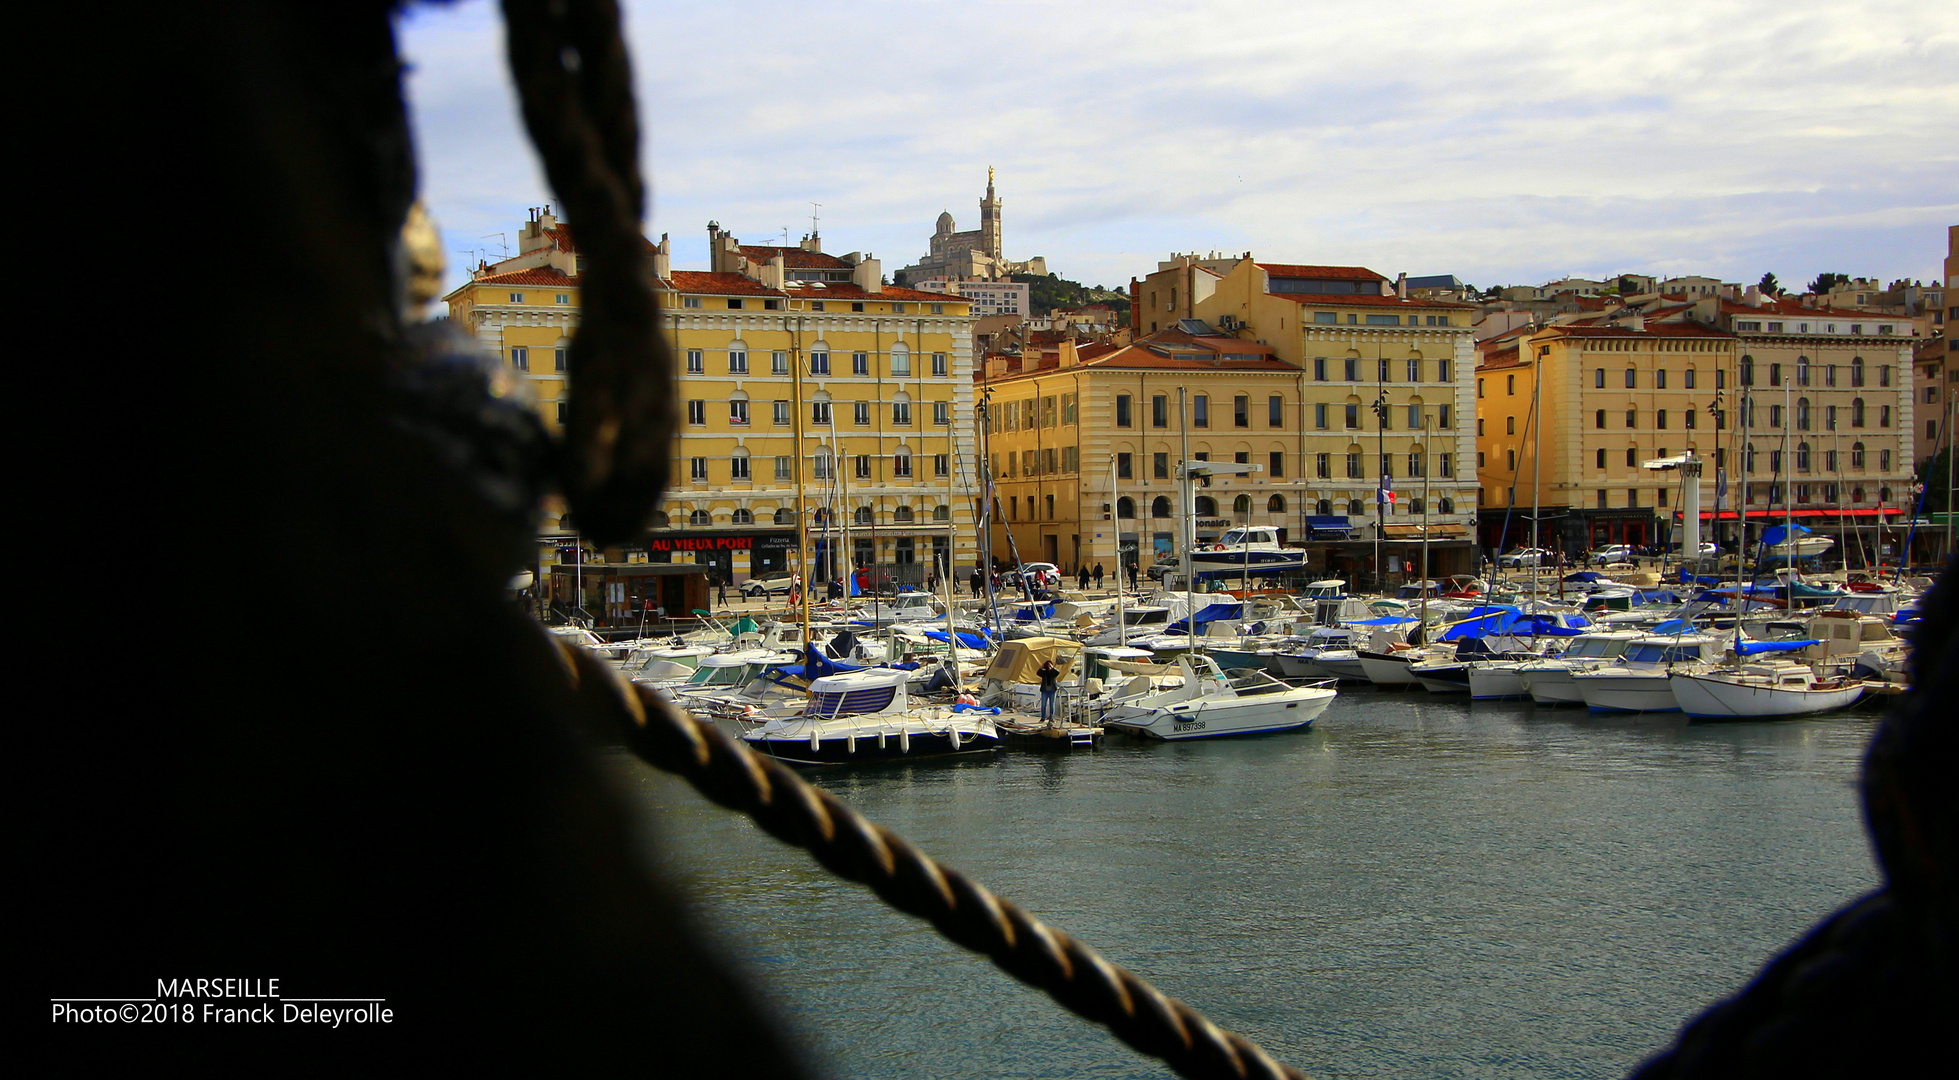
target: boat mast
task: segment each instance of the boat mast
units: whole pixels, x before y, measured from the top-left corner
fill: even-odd
[[[811,577],[808,544],[809,532],[806,501],[804,446],[803,383],[802,320],[798,318],[796,330],[792,335],[792,413],[795,421],[792,427],[792,454],[795,464],[794,474],[798,553],[798,570],[801,576],[801,586],[796,590],[800,604],[801,637],[805,650],[809,649],[810,631],[810,595]]]
[[[1530,580],[1530,610],[1537,610],[1539,579],[1539,567],[1542,561],[1540,531],[1541,471],[1541,389],[1544,381],[1543,356],[1532,359],[1532,394],[1531,417],[1527,427],[1530,434],[1533,475],[1531,525],[1531,547],[1534,552]]]
[[[1186,403],[1187,389],[1181,385],[1178,389],[1181,464],[1180,469],[1180,506],[1182,525],[1180,530],[1184,548],[1182,569],[1187,607],[1186,619],[1190,651],[1196,650],[1194,591],[1194,487],[1191,474],[1191,461],[1189,447]]]
[[[1790,471],[1781,475],[1792,478],[1783,482],[1783,490],[1785,514],[1785,542],[1789,548],[1788,562],[1792,582],[1800,579],[1799,561],[1800,549],[1796,541],[1793,518],[1793,476],[1795,472],[1795,462],[1792,456],[1791,434],[1795,421],[1791,399],[1794,380],[1794,370],[1788,379],[1783,380],[1785,394],[1783,434],[1783,451],[1784,467]],[[1792,597],[1785,597],[1785,604],[1793,611]]]
[[[957,652],[959,641],[955,627],[954,614],[955,593],[953,584],[956,546],[956,525],[952,510],[956,500],[955,450],[950,434],[948,440],[947,483],[947,542],[944,563],[941,571],[943,578],[948,661],[956,694],[965,692]]]
[[[1114,511],[1118,566],[1116,571],[1118,628],[1120,644],[1126,648],[1126,611],[1124,598],[1121,529],[1118,456],[1112,453],[1110,461],[1111,475],[1111,494]],[[1140,533],[1139,529],[1139,548],[1138,559],[1140,559]]]
[[[1426,641],[1426,615],[1428,603],[1429,557],[1429,471],[1427,457],[1429,433],[1427,412],[1424,406],[1420,413],[1420,425],[1422,472],[1422,530],[1421,553],[1421,594],[1420,617]]]
[[[831,482],[838,494],[841,512],[837,513],[840,551],[836,553],[835,562],[844,577],[844,611],[848,613],[851,588],[855,581],[854,554],[849,528],[852,515],[848,490],[843,450],[835,426],[833,401],[830,416],[830,448],[832,452],[832,470]]]

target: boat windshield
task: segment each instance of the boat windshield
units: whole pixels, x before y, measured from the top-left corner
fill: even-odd
[[[1133,609],[1125,612],[1124,619],[1125,625],[1134,626],[1168,622],[1169,608],[1155,608],[1153,609]]]
[[[1233,546],[1246,542],[1247,538],[1245,531],[1233,529],[1225,533],[1219,542],[1227,546]]]
[[[1603,658],[1612,656],[1614,643],[1611,639],[1599,638],[1579,638],[1565,654],[1569,658]]]
[[[711,666],[702,666],[697,668],[686,684],[692,686],[717,685],[733,685],[744,681],[742,677],[746,669],[745,665]]]
[[[811,693],[808,708],[809,715],[816,717],[837,717],[880,712],[891,704],[895,696],[896,687],[884,686],[844,692]]]

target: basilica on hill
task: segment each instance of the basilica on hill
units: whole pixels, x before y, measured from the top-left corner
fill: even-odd
[[[1001,281],[1016,273],[1043,275],[1047,273],[1044,257],[1036,257],[1021,263],[1004,259],[1001,212],[1002,203],[995,191],[993,171],[990,167],[985,194],[980,203],[981,222],[977,230],[957,231],[953,216],[948,212],[941,213],[929,242],[929,252],[916,264],[899,271],[901,281],[916,282],[928,280],[968,281]]]

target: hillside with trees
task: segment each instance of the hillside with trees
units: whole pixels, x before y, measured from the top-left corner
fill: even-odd
[[[1032,315],[1045,315],[1058,308],[1075,308],[1096,304],[1105,305],[1115,310],[1119,316],[1126,316],[1129,306],[1129,299],[1125,292],[1108,289],[1100,285],[1091,287],[1053,275],[1013,274],[1010,280],[1029,285],[1030,310]]]

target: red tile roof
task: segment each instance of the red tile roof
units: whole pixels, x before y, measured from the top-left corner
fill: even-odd
[[[1716,339],[1733,339],[1733,334],[1695,322],[1657,322],[1647,319],[1642,330],[1635,330],[1626,322],[1603,326],[1556,325],[1546,328],[1547,332],[1573,337],[1591,338],[1653,336],[1672,337],[1698,337]]]
[[[1422,299],[1403,299],[1392,295],[1384,296],[1275,293],[1266,295],[1300,304],[1326,307],[1347,306],[1414,307],[1436,309],[1472,310],[1476,308],[1474,304]]]
[[[504,285],[575,286],[580,284],[580,278],[566,275],[556,267],[546,266],[481,277],[474,280],[475,284]]]
[[[575,253],[577,249],[569,224],[562,224],[542,230],[544,236],[548,238],[556,249],[569,253]],[[651,251],[656,245],[642,237],[642,243],[647,251]]]
[[[812,252],[799,247],[787,247],[768,245],[739,245],[738,251],[753,262],[764,263],[779,255],[783,257],[786,269],[850,269],[851,267],[840,258],[819,252]]]
[[[1513,344],[1504,348],[1500,348],[1486,352],[1476,366],[1477,370],[1517,366],[1521,364],[1519,347]]]
[[[1260,262],[1255,264],[1271,277],[1334,280],[1388,281],[1385,277],[1364,267],[1322,266],[1268,263]]]
[[[788,295],[782,291],[772,289],[738,274],[691,271],[673,271],[660,285],[668,290],[686,293],[739,296],[754,295],[780,297]]]

